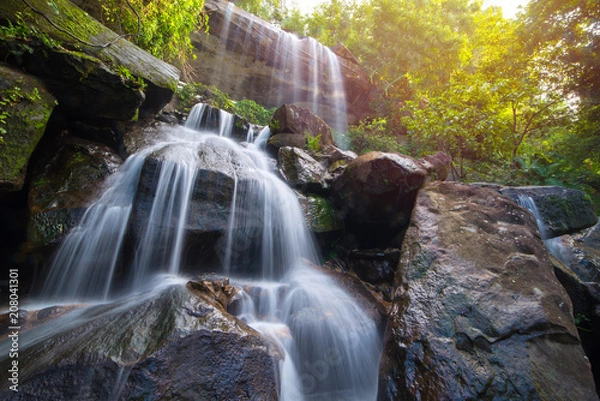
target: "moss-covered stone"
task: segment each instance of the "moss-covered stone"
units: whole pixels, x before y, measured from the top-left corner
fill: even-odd
[[[316,233],[322,233],[343,230],[345,224],[338,216],[337,212],[329,201],[322,197],[315,195],[300,195],[299,200],[303,212],[309,229]]]
[[[35,30],[40,46],[34,48],[34,57],[28,52],[17,54],[13,51],[18,44],[1,45],[0,53],[9,59],[11,63],[25,66],[29,69],[37,67],[37,74],[49,82],[68,87],[75,85],[78,81],[64,81],[63,69],[55,63],[60,57],[56,56],[57,49],[50,47],[44,38],[50,38],[62,45],[61,54],[64,59],[76,58],[83,66],[82,70],[75,66],[81,72],[81,85],[76,85],[78,91],[84,92],[90,86],[93,91],[86,96],[93,99],[103,95],[102,89],[98,89],[97,85],[104,85],[103,81],[87,74],[90,61],[95,60],[96,67],[93,69],[100,78],[109,77],[108,86],[114,90],[113,84],[124,87],[124,93],[131,92],[130,96],[139,98],[137,103],[133,103],[134,111],[129,110],[124,106],[122,97],[110,94],[116,112],[121,106],[123,116],[114,119],[130,119],[137,115],[137,110],[140,106],[144,112],[155,113],[170,100],[179,80],[180,72],[174,67],[156,58],[104,26],[67,0],[54,0],[50,2],[43,0],[30,0],[29,2],[38,12],[34,12],[26,3],[19,0],[4,0],[0,12],[0,20],[10,21],[14,24],[18,23],[20,17]],[[140,97],[140,82],[145,92]],[[102,118],[113,118],[113,116],[98,115]],[[74,112],[79,113],[84,108],[80,107]],[[52,24],[45,18],[40,13],[49,18]],[[66,107],[78,103],[74,101]],[[85,99],[85,95],[78,98]]]
[[[0,63],[0,111],[5,117],[0,127],[7,132],[2,134],[3,142],[0,146],[0,192],[17,191],[22,188],[29,159],[37,144],[43,135],[48,121],[56,103],[55,98],[47,92],[43,83],[39,80]]]
[[[116,171],[122,162],[121,158],[108,147],[76,138],[71,138],[54,153],[37,162],[31,172],[31,181],[28,199],[30,217],[28,231],[28,238],[30,245],[36,248],[51,244],[60,239],[71,227],[77,223],[86,209],[99,195],[104,179]]]

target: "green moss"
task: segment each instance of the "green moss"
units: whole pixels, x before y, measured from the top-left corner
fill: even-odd
[[[43,101],[40,92],[36,86],[30,89],[23,89],[20,84],[13,87],[0,91],[0,113],[3,117],[2,124],[5,131],[3,138],[3,143],[0,149],[0,181],[20,186],[21,177],[28,162],[30,156],[42,135],[54,106],[52,102]]]
[[[310,135],[311,134],[307,132],[305,133],[306,141],[306,149],[311,152],[316,153],[320,153],[322,149],[321,144],[321,135],[314,136],[314,137]]]
[[[343,224],[337,216],[337,212],[330,202],[323,198],[318,196],[311,195],[307,197],[308,203],[307,207],[305,211],[307,215],[306,217],[312,231],[317,232],[325,232],[343,229]]]

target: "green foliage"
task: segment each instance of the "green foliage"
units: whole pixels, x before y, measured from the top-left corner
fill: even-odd
[[[8,46],[8,52],[16,56],[21,56],[26,53],[32,54],[34,50],[32,41],[40,42],[45,47],[51,49],[56,49],[61,48],[60,43],[39,30],[34,26],[29,25],[26,21],[27,16],[23,15],[19,11],[16,15],[16,22],[7,21],[7,26],[0,25],[0,42],[10,42],[13,44]]]
[[[321,144],[321,134],[320,134],[316,136],[311,136],[311,135],[307,133],[305,134],[307,143],[306,144],[306,149],[311,152],[316,153],[320,153],[322,149]]]
[[[139,46],[160,59],[176,64],[182,69],[185,75],[191,74],[187,66],[187,62],[192,55],[191,32],[203,26],[206,27],[207,17],[202,13],[204,0],[180,0],[176,1],[164,0],[145,1],[141,0],[99,0],[102,6],[102,22],[114,30],[123,34],[131,35],[131,40]]]
[[[234,105],[234,113],[240,116],[250,122],[254,124],[265,126],[268,125],[270,120],[276,109],[277,108],[272,108],[268,109],[263,107],[252,100],[244,99],[245,100],[236,101]]]
[[[193,83],[191,84],[187,84],[177,89],[175,93],[180,103],[181,110],[188,112],[196,103],[203,102],[208,104],[214,107],[222,109],[229,112],[234,113],[235,104],[229,97],[227,94],[219,90],[214,86],[205,85],[200,83]]]
[[[240,0],[235,2],[238,7],[255,15],[267,21],[276,22],[281,20],[283,15],[283,6],[279,0]]]
[[[396,135],[388,133],[387,128],[387,121],[383,119],[361,121],[357,126],[350,127],[348,134],[349,141],[351,150],[359,154],[363,154],[371,151],[394,152],[405,154],[409,154],[410,152],[407,146],[403,144],[400,137]]]
[[[253,124],[261,125],[265,126],[269,124],[269,121],[275,110],[274,108],[266,109],[255,102],[247,99],[236,101],[232,100],[227,93],[221,91],[214,86],[210,86],[199,83],[187,84],[177,89],[175,93],[180,104],[180,108],[185,112],[189,112],[194,105],[200,102],[206,103],[212,106],[237,115]]]
[[[41,96],[38,89],[34,87],[31,92],[24,92],[20,86],[14,86],[14,87],[5,89],[0,91],[0,144],[4,144],[4,140],[3,136],[7,133],[5,126],[10,115],[10,114],[7,110],[16,104],[22,101],[35,102],[41,100]]]

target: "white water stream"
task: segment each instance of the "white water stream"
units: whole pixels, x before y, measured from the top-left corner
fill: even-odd
[[[44,302],[56,301],[69,302],[94,301],[113,302],[118,287],[122,302],[124,290],[132,298],[156,286],[156,278],[165,274],[180,275],[181,261],[186,242],[191,200],[199,168],[207,154],[206,147],[216,147],[226,170],[235,177],[227,230],[223,235],[222,273],[233,278],[231,282],[244,288],[240,296],[237,316],[276,344],[284,356],[280,368],[280,399],[284,401],[320,400],[367,401],[376,399],[381,339],[375,323],[355,300],[326,273],[313,266],[319,259],[294,192],[270,171],[268,159],[256,143],[263,144],[268,134],[267,130],[258,135],[255,143],[243,147],[228,139],[233,126],[228,116],[220,115],[220,127],[210,130],[205,126],[213,120],[206,115],[204,106],[199,105],[191,114],[186,127],[172,131],[154,145],[130,157],[104,193],[89,209],[78,226],[71,231],[58,250],[40,298]],[[115,279],[126,238],[142,171],[149,156],[162,161],[156,173],[156,186],[152,205],[145,221],[140,222],[141,234],[128,269],[127,284]]]

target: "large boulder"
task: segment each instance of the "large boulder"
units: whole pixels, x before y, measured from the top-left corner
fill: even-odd
[[[0,114],[6,117],[0,120],[0,192],[9,192],[21,190],[25,180],[26,170],[31,156],[36,146],[42,137],[51,114],[56,104],[56,99],[47,91],[44,83],[38,79],[23,73],[5,64],[0,63],[0,98],[4,99],[0,109]]]
[[[102,191],[104,182],[111,174],[115,173],[122,163],[122,159],[110,148],[106,146],[74,137],[69,137],[58,149],[39,160],[31,171],[31,182],[28,196],[29,218],[28,238],[30,247],[38,248],[57,243],[67,231],[77,223],[85,211]]]
[[[307,109],[296,105],[286,104],[275,111],[269,125],[271,132],[271,136],[268,141],[268,146],[276,150],[284,146],[289,146],[304,149],[308,147],[309,141],[314,140],[315,146],[321,151],[325,151],[332,149],[333,139],[331,128],[320,118]]]
[[[327,174],[326,168],[305,151],[299,148],[286,146],[279,149],[278,160],[279,158],[279,171],[282,177],[293,187],[304,193],[322,193],[328,186],[325,181]]]
[[[403,245],[380,371],[379,400],[442,400],[477,399],[598,400],[589,363],[584,355],[573,319],[571,302],[553,272],[549,257],[529,212],[490,189],[462,184],[438,182],[420,190]]]
[[[533,212],[537,220],[543,239],[548,239],[570,233],[574,233],[595,225],[598,221],[592,201],[583,191],[556,186],[532,186],[528,187],[501,187],[500,192]]]
[[[376,91],[364,69],[346,49],[339,47],[330,50],[321,46],[311,38],[299,38],[274,26],[244,11],[228,2],[205,0],[205,11],[209,16],[209,32],[199,31],[192,34],[192,42],[195,48],[195,59],[190,62],[190,66],[200,79],[205,79],[207,84],[215,85],[237,99],[251,99],[267,107],[277,107],[285,103],[296,103],[312,109],[334,128],[342,109],[347,109],[349,122],[353,125],[372,112],[370,104],[376,95]],[[345,88],[345,100],[340,98],[340,94],[331,89],[333,85],[331,72],[338,64],[343,82],[338,83]],[[318,71],[328,71],[320,75]]]
[[[167,284],[148,293],[142,293],[129,300],[79,308],[69,313],[59,310],[54,319],[44,324],[45,336],[39,336],[38,329],[19,333],[19,392],[13,392],[8,381],[1,384],[0,398],[15,400],[109,400],[140,399],[185,400],[211,399],[232,400],[237,399],[256,400],[277,399],[277,363],[281,356],[279,351],[252,329],[225,312],[224,307],[206,292],[198,291],[198,285]],[[45,310],[29,314],[29,319],[37,319],[55,310]],[[3,369],[8,369],[12,359],[5,357],[0,363]]]
[[[78,118],[128,120],[137,116],[138,112],[154,114],[170,101],[179,79],[179,71],[174,67],[152,56],[104,26],[67,0],[55,0],[49,3],[41,0],[31,0],[30,4],[37,10],[34,14],[26,3],[18,0],[5,0],[0,10],[0,19],[17,24],[19,15],[29,15],[28,23],[34,30],[25,38],[13,38],[0,52],[3,58],[41,78],[46,82],[50,91],[59,101],[60,106],[69,114]],[[59,45],[53,44],[45,38],[54,39]],[[23,48],[30,50],[17,52],[11,50]],[[52,26],[44,16],[51,16]],[[57,30],[53,25],[62,27]]]
[[[364,236],[366,241],[377,239],[383,234],[395,233],[408,223],[417,192],[425,182],[427,175],[426,170],[414,159],[410,157],[392,153],[372,152],[360,156],[348,164],[343,173],[336,177],[332,183],[332,191],[336,206],[341,212],[348,223],[355,226],[357,234]]]

